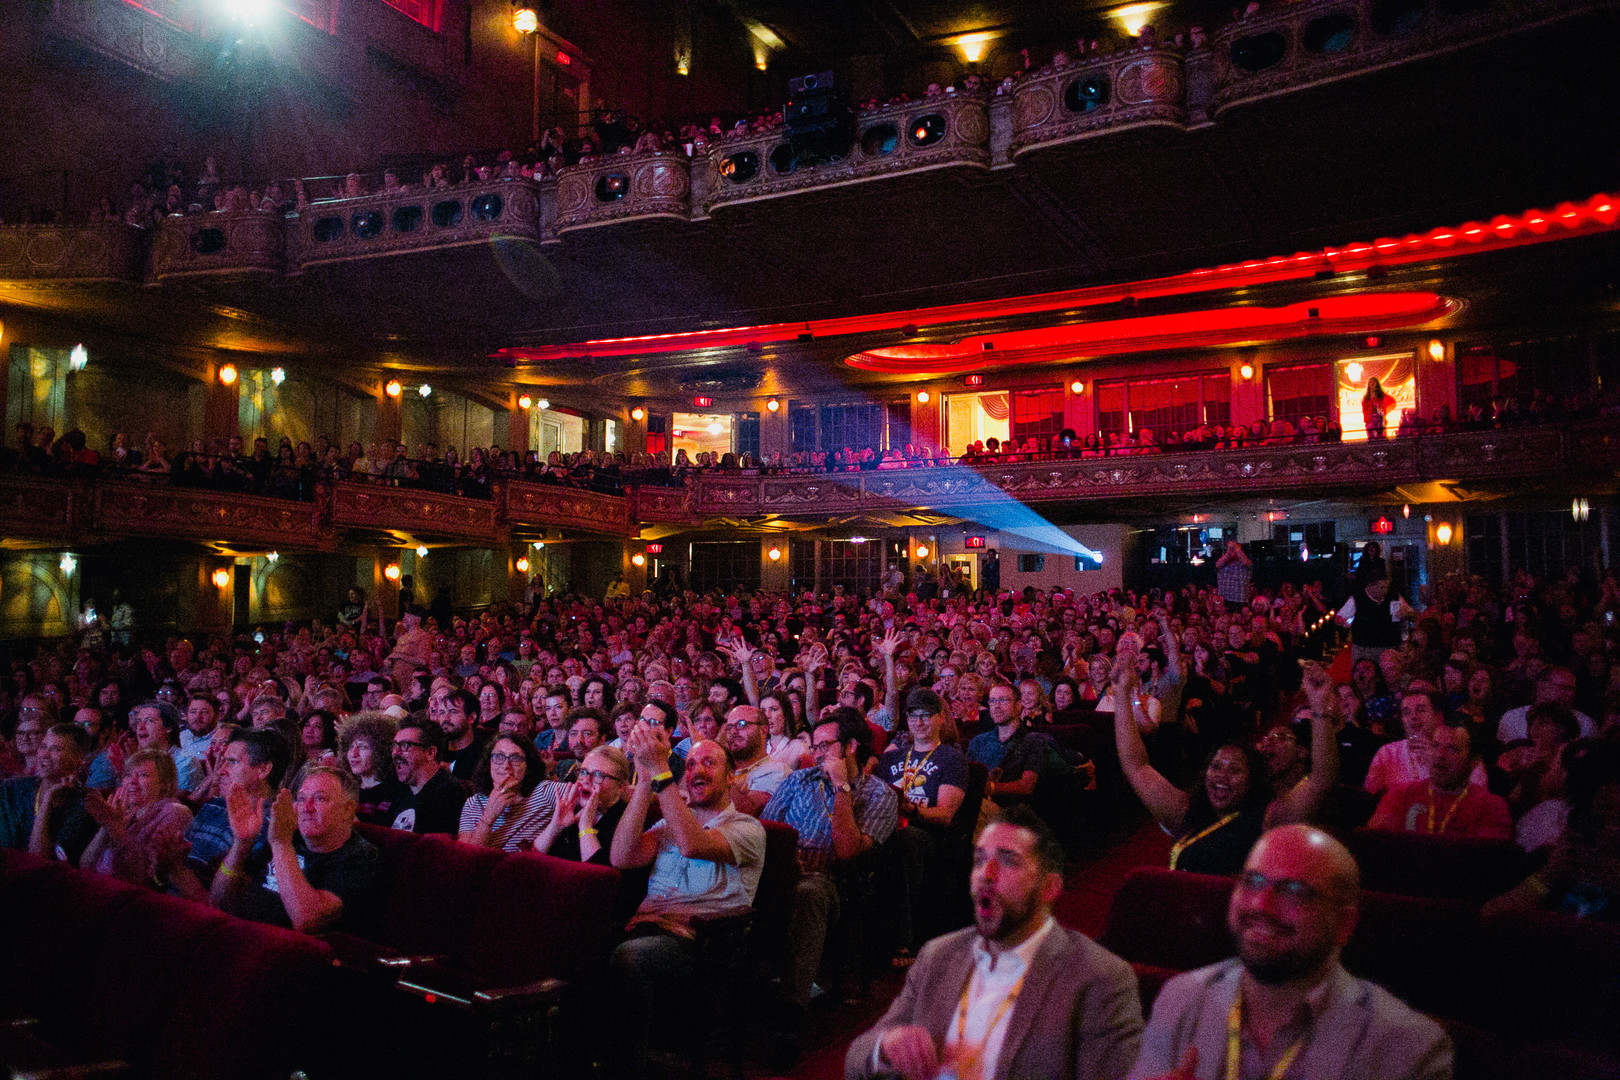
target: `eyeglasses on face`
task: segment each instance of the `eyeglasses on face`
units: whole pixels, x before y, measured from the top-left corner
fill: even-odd
[[[727,721],[723,727],[741,730],[745,730],[751,727],[762,727],[766,725],[763,721]]]
[[[609,773],[598,770],[581,768],[576,775],[581,778],[589,778],[597,782],[612,781],[621,783],[625,782],[625,778],[613,773]]]
[[[821,753],[840,749],[842,744],[838,741],[834,740],[832,741],[816,741],[811,744],[811,749],[817,753]]]
[[[522,752],[512,753],[495,752],[490,755],[491,764],[509,765],[526,764],[526,758]]]
[[[429,748],[429,744],[417,741],[396,739],[393,742],[394,749],[399,750],[413,748],[420,750],[425,750]]]
[[[1239,887],[1250,892],[1261,892],[1269,888],[1282,900],[1296,904],[1306,904],[1321,898],[1321,894],[1317,889],[1305,882],[1296,879],[1284,878],[1272,878],[1258,871],[1246,870],[1237,878]]]

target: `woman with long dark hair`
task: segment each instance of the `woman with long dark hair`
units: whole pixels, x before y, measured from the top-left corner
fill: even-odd
[[[1369,439],[1385,439],[1387,416],[1390,410],[1394,407],[1395,399],[1386,392],[1377,377],[1369,379],[1362,401],[1362,409],[1365,427]]]

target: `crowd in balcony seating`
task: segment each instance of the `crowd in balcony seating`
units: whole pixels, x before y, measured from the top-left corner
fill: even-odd
[[[350,481],[420,489],[475,498],[489,498],[495,481],[517,480],[577,487],[608,493],[619,493],[625,480],[634,478],[627,455],[590,451],[568,454],[552,451],[544,462],[532,450],[523,456],[495,447],[472,447],[464,462],[455,448],[421,444],[413,458],[402,441],[373,442],[367,450],[352,441],[345,450],[322,435],[313,444],[281,436],[273,453],[269,438],[255,437],[250,449],[239,435],[225,440],[194,440],[188,449],[173,453],[157,432],[147,433],[143,449],[136,449],[126,431],[113,433],[104,452],[88,448],[84,431],[73,428],[58,439],[52,428],[19,423],[14,446],[0,448],[0,469],[51,476],[111,476],[190,487],[313,501],[319,485]]]
[[[1579,570],[1542,582],[1520,571],[1500,588],[1477,577],[1448,576],[1422,595],[1395,596],[1376,545],[1362,553],[1351,580],[1256,588],[1258,569],[1234,542],[1220,561],[1216,586],[1085,595],[1053,586],[1005,590],[988,562],[982,589],[894,566],[876,589],[803,595],[682,591],[672,580],[635,597],[619,579],[604,598],[549,594],[538,575],[522,597],[473,615],[455,615],[444,592],[421,608],[409,577],[399,582],[403,615],[393,624],[356,588],[330,618],[231,636],[147,638],[128,614],[118,628],[91,611],[79,636],[15,654],[0,699],[0,841],[156,888],[209,897],[229,910],[313,930],[331,926],[371,888],[377,854],[364,842],[346,855],[318,905],[301,886],[243,900],[239,885],[267,872],[255,839],[279,784],[367,822],[509,851],[533,849],[622,868],[652,867],[649,888],[611,965],[616,989],[637,1001],[660,985],[645,965],[690,965],[691,917],[745,911],[758,882],[765,839],[755,818],[792,824],[800,840],[781,984],[787,1036],[819,983],[828,936],[859,922],[867,949],[908,965],[930,936],[968,923],[968,855],[980,820],[967,795],[1014,823],[1033,810],[1071,844],[1108,827],[1095,791],[1130,787],[1176,840],[1170,868],[1234,875],[1266,830],[1300,821],[1467,838],[1515,839],[1545,865],[1495,907],[1545,907],[1608,920],[1620,911],[1620,630],[1620,583]],[[1349,655],[1325,667],[1336,646],[1330,623],[1349,624]],[[704,821],[723,832],[728,856],[697,840]]]

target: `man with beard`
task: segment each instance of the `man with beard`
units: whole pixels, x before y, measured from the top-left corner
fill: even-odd
[[[1345,1077],[1401,1077],[1410,1080],[1450,1080],[1453,1063],[1452,1047],[1444,1030],[1376,985],[1347,974],[1338,959],[1357,922],[1360,884],[1358,867],[1348,850],[1326,833],[1305,825],[1287,825],[1268,832],[1253,848],[1229,902],[1228,924],[1237,944],[1238,957],[1179,976],[1167,983],[1154,1004],[1132,1080],[1195,1080],[1199,1077],[1263,1078],[1288,1074],[1323,1080]]]
[[[1136,1054],[1143,1028],[1135,976],[1127,963],[1079,933],[1057,925],[1051,907],[1063,889],[1064,851],[1048,826],[1027,807],[1017,806],[1001,810],[976,843],[970,886],[976,925],[930,941],[910,968],[904,988],[879,1023],[853,1042],[846,1057],[845,1080],[896,1074],[907,1080],[1004,1076],[1044,1080],[1122,1077]]]
[[[611,864],[622,871],[653,864],[646,896],[629,925],[632,936],[616,948],[611,959],[613,981],[626,1004],[616,1024],[621,1073],[633,1075],[645,1068],[645,1051],[652,1018],[677,1014],[692,991],[697,953],[692,926],[694,917],[739,914],[751,907],[763,867],[766,845],[764,826],[732,805],[732,765],[728,752],[715,741],[699,741],[689,751],[682,781],[677,782],[668,766],[670,751],[668,734],[661,724],[640,720],[626,740],[636,771],[635,788],[610,841]],[[644,823],[655,801],[663,818],[648,829]]]

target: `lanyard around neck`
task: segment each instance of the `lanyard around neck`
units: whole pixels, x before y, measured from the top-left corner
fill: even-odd
[[[982,1038],[976,1043],[968,1043],[966,1035],[967,1021],[973,985],[978,976],[977,971],[970,977],[961,997],[956,1022],[957,1050],[954,1056],[955,1075],[962,1080],[982,1080],[980,1073],[986,1048],[995,1030],[1017,1001],[1028,973],[1026,968],[1007,993],[986,1025]]]
[[[1242,1026],[1242,992],[1240,987],[1235,996],[1228,1017],[1226,1065],[1224,1076],[1225,1080],[1241,1080]],[[1304,1046],[1307,1036],[1303,1033],[1283,1054],[1268,1075],[1268,1080],[1282,1080]]]
[[[1431,779],[1429,783],[1429,803],[1427,815],[1427,826],[1429,835],[1444,834],[1453,816],[1468,793],[1467,788],[1454,799],[1450,807],[1442,819],[1437,831],[1435,821],[1435,807],[1438,797],[1438,793]]]
[[[1175,870],[1180,856],[1184,850],[1211,834],[1232,822],[1239,816],[1239,812],[1235,811],[1230,813],[1193,835],[1179,840],[1172,846],[1169,857],[1169,870]]]

